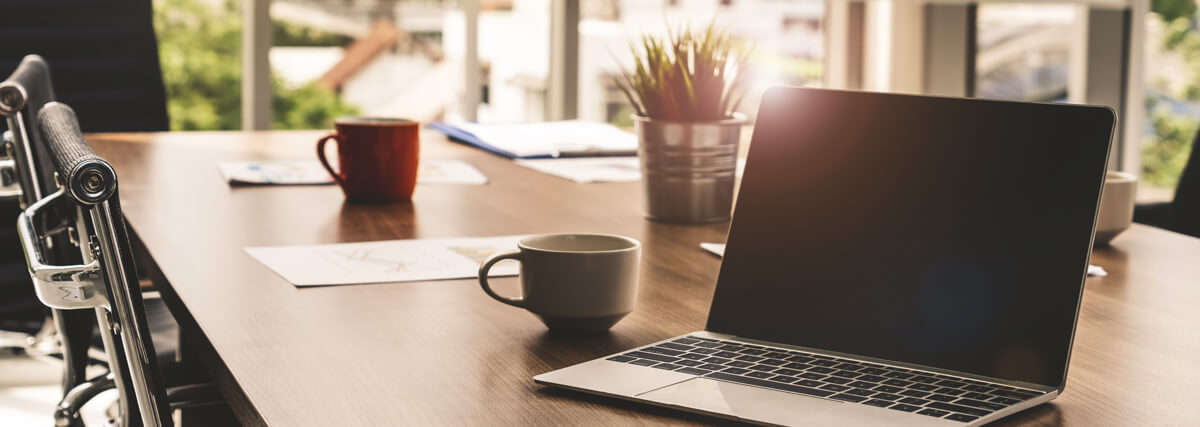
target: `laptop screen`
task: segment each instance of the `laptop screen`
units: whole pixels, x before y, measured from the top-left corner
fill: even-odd
[[[1114,121],[1111,110],[1100,107],[1005,102],[775,87],[765,95],[758,116],[708,322],[707,330],[749,338],[903,362],[1028,383],[1059,386],[1065,376]]]

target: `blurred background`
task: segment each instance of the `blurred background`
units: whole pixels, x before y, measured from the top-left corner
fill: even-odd
[[[831,41],[831,31],[843,34],[844,24],[833,25],[835,2],[808,0],[581,0],[576,9],[577,49],[573,51],[573,110],[564,115],[553,99],[554,17],[560,7],[549,0],[272,0],[269,5],[269,48],[257,54],[269,57],[270,127],[276,129],[330,128],[333,117],[350,114],[403,116],[423,121],[463,119],[485,122],[525,122],[571,117],[630,126],[630,110],[613,81],[632,59],[629,44],[644,33],[661,33],[680,26],[701,26],[715,21],[753,47],[751,95],[740,108],[753,119],[761,91],[772,85],[829,86],[827,50],[843,46]],[[1146,14],[1134,13],[1141,70],[1132,70],[1141,83],[1141,100],[1123,100],[1141,111],[1140,123],[1134,149],[1139,151],[1143,201],[1170,199],[1200,120],[1200,34],[1195,0],[1152,0]],[[254,12],[240,0],[155,0],[155,20],[173,130],[222,130],[252,128],[243,124],[241,91],[228,89],[242,85],[243,28]],[[984,2],[972,7],[975,18],[967,42],[974,43],[974,97],[1056,102],[1087,99],[1072,97],[1073,76],[1086,76],[1089,62],[1074,60],[1088,44],[1078,42],[1079,27],[1090,13],[1075,2],[1051,3]],[[477,66],[479,93],[466,93],[468,63]],[[870,29],[891,23],[872,18],[870,10],[858,21]],[[907,54],[902,36],[890,41],[893,56]],[[872,87],[864,82],[863,89],[905,91],[895,87]],[[468,31],[478,35],[476,46],[468,47]]]

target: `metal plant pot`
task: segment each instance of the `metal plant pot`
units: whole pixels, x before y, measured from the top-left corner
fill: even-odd
[[[665,122],[634,115],[635,130],[639,138],[639,153],[645,193],[645,214],[650,220],[674,223],[708,223],[728,220],[731,215],[736,171],[738,147],[742,125],[747,121],[744,116],[739,115],[731,119],[712,122]]]

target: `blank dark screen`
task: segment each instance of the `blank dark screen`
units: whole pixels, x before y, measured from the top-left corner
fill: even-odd
[[[1058,386],[1064,379],[1114,121],[1112,111],[1101,107],[1022,103],[787,88],[774,88],[765,95],[755,128],[708,323],[708,330],[750,338],[935,367],[996,378]]]

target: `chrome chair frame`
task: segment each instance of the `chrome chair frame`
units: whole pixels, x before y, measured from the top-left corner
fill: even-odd
[[[124,427],[171,425],[171,412],[144,315],[138,308],[143,307],[136,283],[136,274],[123,218],[120,213],[116,174],[108,163],[94,154],[83,139],[74,114],[67,105],[51,102],[44,106],[38,120],[61,187],[57,191],[30,205],[18,217],[18,232],[38,298],[47,306],[58,309],[94,308],[113,377],[109,382],[103,378],[83,383],[69,391],[56,412],[56,425],[65,426],[75,422],[79,406],[105,388],[117,388],[120,412],[114,422]],[[59,265],[49,263],[43,249],[44,236],[53,230],[37,229],[41,218],[51,211],[70,219],[73,241],[79,243],[82,259],[81,264]]]

